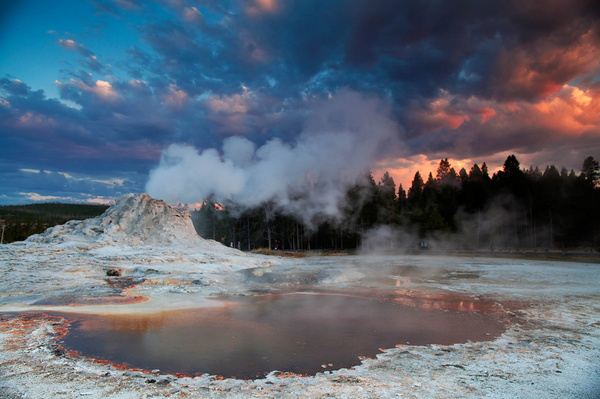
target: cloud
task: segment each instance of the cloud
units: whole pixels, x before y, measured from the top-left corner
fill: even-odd
[[[69,173],[65,172],[55,172],[69,180],[78,181],[85,181],[102,184],[113,187],[116,186],[123,186],[126,180],[122,178],[117,178],[101,179],[89,177],[88,176],[84,177],[77,177]],[[51,173],[53,172],[44,171],[47,173]],[[25,169],[20,169],[23,170]]]
[[[283,126],[286,122],[281,118],[295,118],[293,106],[288,112],[284,112],[286,105],[281,103],[278,98],[267,95],[263,91],[255,92],[242,85],[239,92],[228,95],[212,93],[198,100],[198,105],[204,112],[204,118],[210,131],[222,137],[227,137],[233,135],[243,135],[253,137],[269,135],[274,133],[276,129],[283,130]]]
[[[125,13],[130,12],[142,12],[143,6],[141,3],[129,0],[89,0],[95,7],[96,11],[116,16],[120,16]]]
[[[105,68],[104,67],[100,62],[95,55],[91,55],[91,56],[84,60],[83,63],[88,68],[93,71],[99,72],[103,70]]]
[[[55,202],[78,203],[96,204],[109,205],[114,205],[114,199],[102,197],[100,196],[98,197],[86,196],[84,194],[84,198],[69,196],[43,195],[33,192],[20,192],[18,194],[24,197],[28,200],[36,202]]]
[[[118,100],[118,94],[113,88],[110,82],[98,80],[92,84],[89,84],[85,82],[72,79],[67,83],[56,81],[55,84],[60,88],[71,86],[72,87],[86,92],[93,93],[96,97],[102,101],[112,102]]]
[[[37,169],[35,169],[21,168],[20,171],[28,173],[33,173],[37,174],[41,173],[41,170]]]
[[[59,45],[64,48],[68,50],[72,50],[77,52],[86,57],[92,56],[94,54],[84,46],[82,44],[78,43],[71,39],[59,39]]]
[[[103,171],[113,171],[148,170],[158,158],[162,147],[160,138],[172,133],[171,127],[161,127],[161,121],[154,106],[142,113],[133,108],[149,104],[148,100],[137,101],[146,93],[141,83],[135,88],[125,84],[131,93],[123,88],[127,101],[118,93],[122,86],[114,87],[109,82],[99,81],[89,85],[81,81],[66,82],[63,87],[78,95],[71,97],[83,105],[81,109],[75,109],[56,100],[46,98],[42,91],[31,91],[25,83],[2,79],[0,83],[0,94],[6,95],[4,101],[7,105],[0,107],[0,132],[2,139],[0,150],[0,165],[6,170],[17,168],[52,170],[58,163],[64,168],[85,173],[90,172],[98,173],[98,162],[102,162]],[[130,119],[118,112],[130,112]],[[150,137],[158,142],[148,141]]]
[[[112,172],[104,170],[100,172],[92,171],[88,174],[78,172],[67,172],[39,169],[31,167],[15,168],[9,165],[3,165],[1,176],[4,196],[0,198],[0,203],[5,204],[27,203],[33,201],[60,201],[94,203],[105,203],[124,194],[132,191],[141,193],[146,176],[133,172]]]
[[[202,30],[165,21],[149,23],[143,30],[157,57],[138,53],[139,62],[150,63],[153,71],[159,75],[173,79],[177,87],[191,95],[233,96],[239,93],[239,86],[243,85],[263,96],[291,102],[306,96],[323,97],[343,87],[390,96],[399,110],[416,103],[424,107],[436,100],[440,90],[467,98],[473,97],[496,101],[534,101],[554,92],[574,78],[590,72],[598,63],[598,28],[594,10],[583,1],[553,1],[543,6],[529,3],[496,4],[467,1],[449,15],[447,5],[434,3],[422,6],[402,1],[381,1],[374,4],[359,1],[341,2],[322,2],[308,1],[296,3],[263,2],[233,3],[242,10],[226,10],[210,3],[203,6],[210,18]],[[434,126],[451,127],[461,122],[461,115],[439,114],[436,122],[431,117],[423,122]],[[415,126],[407,125],[407,131],[422,131],[421,119],[411,119]],[[488,120],[492,115],[489,108],[478,115]],[[179,12],[185,8],[182,1],[172,6]],[[273,86],[267,82],[280,82]],[[247,10],[252,10],[250,19]]]
[[[232,115],[233,114],[245,114],[250,107],[250,103],[252,100],[252,93],[246,90],[241,94],[235,94],[228,96],[223,96],[211,95],[206,101],[207,106],[212,112]]]
[[[349,149],[380,141],[356,132],[376,131],[365,122],[377,110],[360,108],[370,101],[354,101],[349,93],[373,93],[387,120],[401,128],[382,127],[395,140],[407,143],[365,152],[377,154],[377,168],[415,167],[438,162],[440,158],[481,161],[484,156],[494,161],[507,151],[515,151],[524,162],[579,164],[583,153],[598,154],[598,78],[600,71],[600,14],[597,7],[587,0],[488,2],[463,0],[452,6],[442,2],[332,0],[291,2],[268,0],[193,3],[183,0],[137,3],[126,0],[92,0],[97,12],[90,17],[98,31],[71,31],[62,39],[50,38],[56,45],[81,57],[77,64],[63,63],[62,71],[51,71],[61,99],[52,99],[10,74],[0,79],[0,165],[25,169],[56,170],[57,162],[73,173],[89,174],[99,161],[119,178],[131,170],[144,175],[160,160],[161,151],[173,143],[186,143],[198,151],[201,158],[212,147],[223,160],[251,155],[248,165],[256,165],[258,153],[275,160],[275,149],[289,155],[334,137],[345,152],[341,133],[330,130],[335,126],[362,126],[349,133]],[[112,66],[103,63],[105,58],[93,52],[95,36],[123,45],[107,27],[123,28],[126,22],[128,31],[138,35],[123,54],[107,52]],[[330,156],[315,148],[316,155]],[[187,151],[184,158],[195,159]]]
[[[564,166],[578,170],[581,162],[586,156],[600,152],[600,120],[599,116],[600,90],[593,86],[585,90],[569,85],[563,85],[558,91],[533,103],[524,100],[511,102],[495,101],[474,97],[464,98],[459,95],[441,92],[439,98],[432,102],[440,107],[419,108],[409,111],[406,118],[420,118],[418,125],[423,129],[407,143],[415,153],[428,154],[432,159],[448,157],[459,159],[494,157],[498,154],[509,153],[516,153],[528,163],[541,164],[555,163],[559,167]],[[464,121],[453,125],[440,118],[451,115]]]
[[[415,109],[407,115],[415,126],[418,126],[418,134],[422,134],[428,132],[434,132],[444,128],[454,130],[458,128],[466,122],[471,121],[471,116],[463,110],[458,108],[452,100],[456,97],[451,95],[446,90],[441,90],[439,96],[431,100],[421,108]]]
[[[28,111],[18,117],[16,126],[22,129],[39,129],[51,127],[57,127],[57,122],[53,118],[30,111]]]
[[[179,89],[175,84],[171,84],[168,89],[168,93],[163,96],[163,99],[165,103],[174,109],[182,109],[187,105],[189,98],[188,94],[184,91]]]
[[[70,197],[65,197],[49,195],[44,196],[37,193],[27,192],[20,192],[19,194],[33,201],[48,201],[67,200],[72,200],[72,198]]]
[[[182,11],[182,16],[185,21],[189,23],[196,24],[202,23],[204,20],[202,13],[195,7],[184,7]]]
[[[246,11],[247,15],[254,16],[259,15],[265,13],[273,13],[277,11],[279,7],[279,0],[254,0],[247,6]]]
[[[80,64],[95,72],[99,72],[104,69],[104,65],[100,62],[95,54],[90,50],[80,43],[76,42],[71,39],[59,39],[58,44],[63,48],[70,51],[74,51],[84,56],[84,59],[80,60]]]
[[[10,80],[6,78],[2,78],[0,81],[0,88],[6,92],[10,95],[17,96],[25,96],[29,94],[30,90],[29,86],[24,83],[18,79],[14,79]]]
[[[497,62],[493,76],[492,87],[498,99],[511,100],[518,99],[533,100],[556,93],[566,83],[579,76],[588,72],[597,65],[600,54],[599,31],[590,29],[579,34],[566,43],[557,43],[558,39],[552,37],[539,39],[532,43],[525,44],[512,50],[503,50],[499,52]],[[565,39],[561,37],[561,41]]]

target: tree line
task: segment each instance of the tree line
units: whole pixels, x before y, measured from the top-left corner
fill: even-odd
[[[457,250],[534,249],[600,248],[600,163],[591,156],[585,159],[579,172],[549,165],[543,171],[538,166],[523,169],[515,156],[511,155],[506,160],[502,169],[490,176],[487,166],[475,164],[468,171],[463,168],[456,172],[447,158],[440,160],[435,176],[431,172],[425,180],[418,170],[409,187],[397,186],[387,171],[377,183],[369,171],[362,181],[348,188],[337,219],[322,219],[318,224],[306,225],[300,218],[275,207],[271,202],[254,208],[241,210],[233,204],[219,204],[209,198],[201,207],[191,212],[195,228],[199,235],[245,250],[263,248],[293,250],[321,249],[394,248],[417,248],[421,242],[448,246]],[[21,241],[50,227],[75,219],[84,219],[102,214],[108,206],[75,204],[46,203],[17,206],[0,206],[0,231],[2,243]]]
[[[70,220],[81,220],[97,216],[103,213],[109,207],[104,205],[73,204],[55,203],[38,203],[40,204],[17,205],[12,205],[0,206],[0,242],[7,243],[24,240],[31,235],[42,233],[48,228],[59,224],[63,224]]]
[[[273,204],[266,203],[259,207],[241,211],[232,204],[219,204],[209,198],[191,215],[199,235],[245,250],[261,248],[294,250],[317,249],[354,249],[389,241],[389,247],[416,248],[421,242],[444,243],[457,250],[532,249],[600,248],[600,165],[592,156],[586,158],[579,173],[551,165],[542,170],[538,166],[522,169],[515,155],[509,155],[501,169],[491,176],[485,163],[456,171],[447,159],[440,160],[435,177],[431,172],[425,179],[417,170],[409,188],[397,186],[387,171],[377,183],[370,172],[366,174],[364,181],[349,188],[339,218],[322,220],[315,228],[304,224],[300,218],[286,213],[286,209],[274,209]]]

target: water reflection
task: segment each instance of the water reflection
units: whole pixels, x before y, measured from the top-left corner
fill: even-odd
[[[64,340],[67,349],[79,351],[83,355],[143,369],[159,369],[167,373],[210,374],[242,378],[261,377],[273,370],[307,374],[313,374],[324,369],[334,369],[359,365],[359,356],[373,357],[382,348],[392,348],[398,344],[448,344],[491,339],[504,331],[504,324],[492,315],[474,311],[478,305],[465,299],[461,301],[438,301],[440,306],[434,306],[435,300],[429,297],[399,296],[387,300],[336,294],[296,294],[258,296],[229,302],[225,306],[167,312],[153,315],[122,316],[77,315],[70,332]]]

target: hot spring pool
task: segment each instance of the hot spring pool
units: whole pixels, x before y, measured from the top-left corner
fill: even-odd
[[[443,297],[428,302],[428,306],[416,306],[399,298],[375,298],[345,294],[295,293],[287,294],[227,298],[223,306],[172,311],[149,315],[105,315],[71,314],[63,317],[73,320],[62,344],[65,349],[77,351],[82,356],[147,370],[159,369],[162,373],[207,374],[247,379],[263,377],[273,370],[311,375],[321,371],[347,368],[360,364],[360,356],[373,357],[383,348],[392,348],[399,345],[449,344],[491,340],[503,333],[506,325],[497,314],[481,311],[475,302],[462,301],[445,303]]]

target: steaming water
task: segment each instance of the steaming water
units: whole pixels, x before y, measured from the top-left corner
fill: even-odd
[[[504,332],[504,324],[493,317],[479,312],[435,309],[428,310],[402,305],[396,302],[340,295],[289,294],[252,297],[229,302],[223,307],[202,308],[167,312],[154,315],[78,315],[64,341],[64,346],[85,356],[148,370],[158,369],[167,373],[207,374],[241,378],[259,378],[274,370],[306,374],[313,374],[320,371],[351,367],[360,363],[359,356],[373,357],[382,348],[392,348],[398,344],[448,344],[489,340]]]

